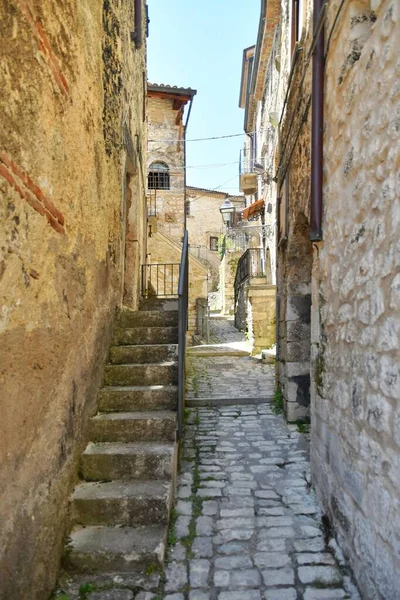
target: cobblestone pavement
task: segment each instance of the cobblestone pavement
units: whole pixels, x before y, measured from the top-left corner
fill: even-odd
[[[256,406],[236,406],[192,409],[189,413],[185,437],[181,472],[176,501],[175,521],[169,537],[170,544],[162,600],[289,600],[360,599],[357,591],[352,584],[342,554],[322,522],[321,514],[309,481],[308,440],[293,426],[288,426],[281,416],[274,415],[269,403]]]

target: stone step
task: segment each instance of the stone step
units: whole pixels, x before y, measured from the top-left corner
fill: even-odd
[[[161,441],[175,441],[176,437],[176,413],[172,411],[149,411],[147,412],[127,412],[105,413],[96,415],[91,420],[90,440],[94,442],[118,442]]]
[[[113,386],[136,385],[157,385],[176,384],[178,380],[178,366],[176,362],[164,362],[166,363],[144,364],[129,364],[107,365],[105,369],[104,384]]]
[[[132,482],[114,481],[106,483],[96,482],[86,482],[79,485],[75,488],[72,498],[72,519],[74,523],[85,525],[112,525],[135,526],[159,523],[167,523],[172,497],[172,486],[170,482],[145,480]]]
[[[167,526],[162,524],[134,528],[130,527],[112,527],[92,526],[81,529],[70,534],[70,541],[63,561],[65,568],[69,571],[84,573],[126,573],[144,571],[147,566],[161,565],[164,557]]]
[[[147,327],[153,327],[178,326],[178,311],[176,310],[167,311],[153,310],[148,310],[134,311],[127,309],[122,309],[118,321],[119,327],[124,328]]]
[[[147,327],[125,328],[117,327],[114,333],[113,340],[113,345],[121,345],[132,344],[136,345],[155,344],[178,344],[178,327],[169,326],[167,327]]]
[[[127,364],[131,363],[135,364],[150,363],[156,363],[172,361],[177,361],[178,357],[178,344],[160,344],[158,345],[128,345],[112,346],[110,349],[110,363],[115,364]]]
[[[83,453],[81,466],[82,470],[82,478],[88,481],[102,481],[143,479],[170,479],[175,472],[176,450],[174,443],[156,443],[152,442],[132,443],[96,443],[90,442]]]
[[[100,412],[115,412],[120,411],[125,412],[135,410],[176,410],[178,389],[175,385],[153,385],[151,386],[111,386],[102,388],[98,394],[98,404]]]

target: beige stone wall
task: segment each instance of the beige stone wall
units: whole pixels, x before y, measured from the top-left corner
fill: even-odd
[[[207,267],[197,260],[193,256],[189,255],[189,326],[188,331],[192,334],[196,332],[196,299],[207,296],[208,274]],[[182,251],[182,246],[174,241],[162,231],[160,230],[149,239],[148,244],[148,249],[151,256],[151,263],[180,263]]]
[[[0,390],[2,421],[0,448],[0,597],[9,600],[45,600],[54,585],[63,540],[67,497],[77,475],[77,458],[85,442],[84,432],[101,378],[113,317],[122,299],[125,244],[123,225],[126,221],[125,164],[129,162],[123,140],[123,123],[142,148],[145,50],[136,51],[128,40],[133,21],[133,7],[113,0],[104,4],[89,1],[12,0],[0,2],[0,88]],[[137,165],[126,166],[131,175],[131,192],[138,211],[143,215],[143,187],[139,180],[140,161],[137,155]]]
[[[399,79],[400,33],[400,4],[392,0],[369,2],[353,2],[344,7],[331,41],[326,74],[324,158],[325,167],[323,241],[315,251],[313,284],[312,471],[316,488],[349,556],[363,597],[367,600],[393,600],[398,597],[400,588],[400,562],[399,547],[400,525],[400,357],[400,198],[399,175],[400,166],[399,121],[400,92]],[[328,29],[333,22],[339,2],[329,5]]]
[[[173,108],[174,99],[155,97],[149,96],[148,101],[148,140],[149,138],[147,164],[148,168],[154,161],[161,161],[167,164],[170,170],[170,190],[148,190],[149,203],[156,202],[158,225],[177,242],[182,242],[185,228],[185,208],[184,167],[185,163],[184,146],[179,140],[183,138],[183,124],[177,124],[177,117],[178,111]],[[177,140],[173,142],[167,140]]]

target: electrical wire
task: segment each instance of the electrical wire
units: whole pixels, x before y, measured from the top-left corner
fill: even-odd
[[[148,140],[149,143],[168,143],[166,142],[175,143],[196,142],[205,141],[209,141],[223,139],[232,138],[247,135],[244,131],[243,133],[232,134],[219,136],[208,137],[204,138],[200,138],[185,140],[184,138],[180,139],[161,139],[157,140],[151,139]]]
[[[193,202],[198,200],[203,197],[208,195],[210,191],[211,192],[216,191],[222,187],[227,183],[237,178],[237,175],[234,176],[223,183],[216,187],[207,191],[207,192],[197,197],[193,198],[189,200],[190,204]],[[189,185],[186,187],[190,187]]]

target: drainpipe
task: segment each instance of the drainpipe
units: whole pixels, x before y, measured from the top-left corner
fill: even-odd
[[[187,201],[186,184],[187,177],[186,176],[186,155],[187,157],[186,148],[186,133],[189,120],[191,112],[193,101],[193,96],[190,100],[190,102],[187,117],[184,125],[183,132],[184,155],[184,212],[184,230],[188,229],[187,228],[187,224],[186,205]]]
[[[312,99],[311,148],[311,203],[310,236],[310,241],[318,241],[322,240],[322,213],[323,207],[322,203],[323,191],[323,114],[324,92],[324,24],[322,24],[315,46],[313,54],[312,67]],[[325,0],[314,0],[313,13],[314,34],[316,33],[320,15]]]
[[[134,25],[135,29],[131,37],[132,41],[134,41],[136,49],[141,48],[142,44],[142,0],[134,0]]]

